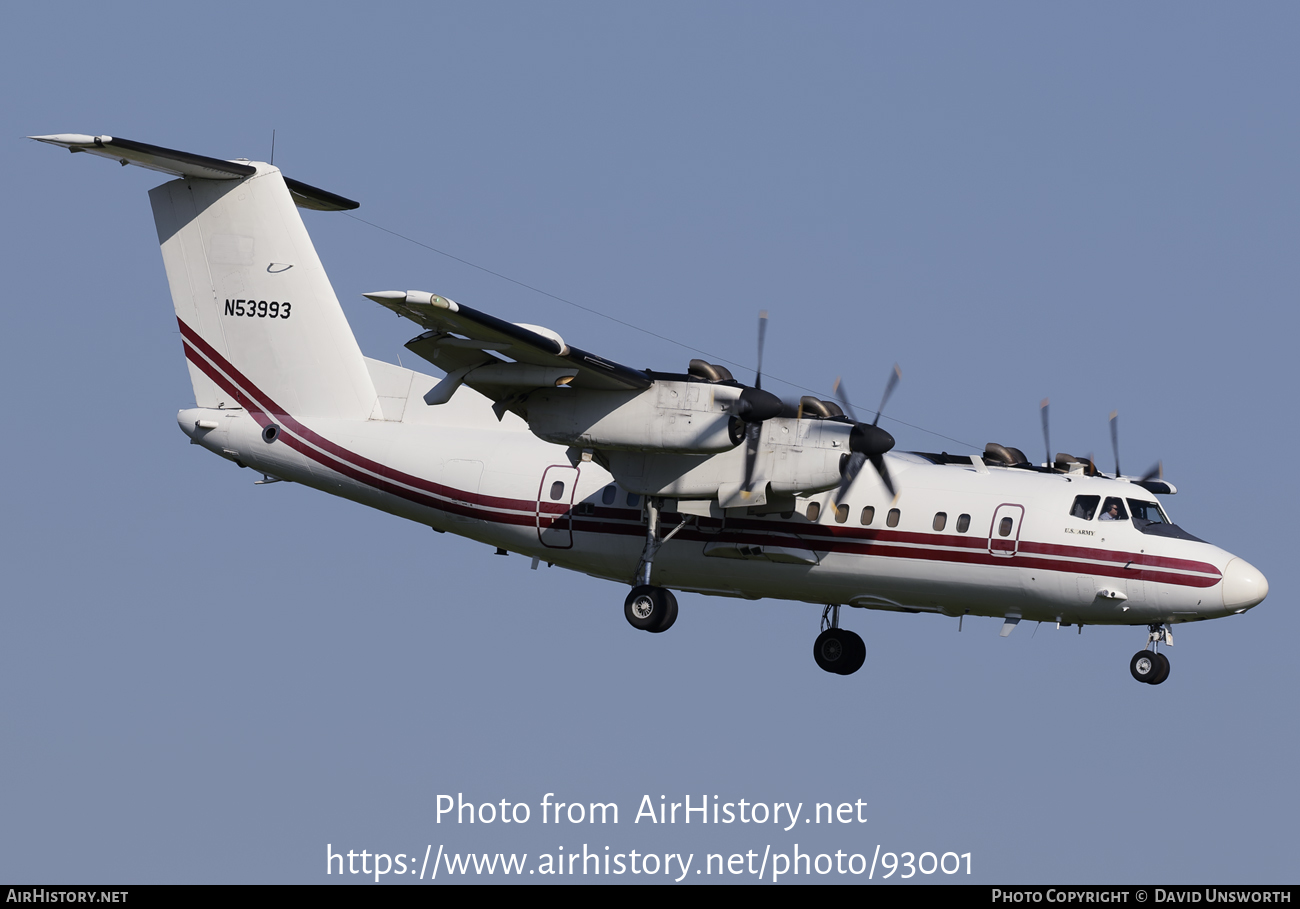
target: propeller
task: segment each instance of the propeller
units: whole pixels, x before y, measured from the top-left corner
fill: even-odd
[[[785,407],[778,397],[761,389],[762,364],[768,316],[766,309],[759,313],[757,361],[755,383],[752,388],[746,387],[730,408],[734,418],[730,428],[731,439],[737,444],[744,440],[745,446],[745,477],[742,489],[742,497],[749,498],[753,493],[752,486],[756,467],[763,422],[780,415]]]
[[[841,470],[843,480],[836,493],[835,504],[839,505],[865,462],[869,461],[874,467],[890,494],[896,498],[897,493],[883,455],[894,447],[895,441],[888,432],[877,426],[885,405],[901,377],[901,369],[895,363],[874,421],[870,425],[859,422],[847,396],[842,380],[837,378],[833,389],[843,409],[855,424],[850,437],[850,453]]]
[[[1046,455],[1045,466],[1050,468],[1053,464],[1050,442],[1049,429],[1049,398],[1044,398],[1040,404],[1040,408]]]
[[[1115,476],[1117,477],[1121,475],[1119,459],[1118,430],[1117,424],[1118,414],[1117,410],[1111,412],[1109,419],[1109,423],[1115,462]]]
[[[1109,418],[1111,437],[1115,460],[1115,476],[1118,477],[1122,475],[1120,470],[1117,420],[1118,416],[1118,411],[1112,411]],[[1154,479],[1163,480],[1163,461],[1157,461],[1137,482],[1138,486]]]

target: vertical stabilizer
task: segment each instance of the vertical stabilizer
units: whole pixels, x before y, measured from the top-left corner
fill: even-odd
[[[261,407],[299,417],[331,417],[365,420],[376,414],[376,393],[362,355],[279,170],[264,163],[250,163],[257,172],[241,179],[205,179],[186,176],[154,188],[150,196],[169,284],[184,342],[197,404],[202,407],[237,406],[228,389],[233,385],[258,398]]]

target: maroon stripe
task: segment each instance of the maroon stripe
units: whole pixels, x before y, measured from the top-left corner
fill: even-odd
[[[986,538],[837,527],[815,524],[799,527],[799,534],[825,537],[817,547],[804,538],[773,531],[759,521],[738,520],[736,530],[712,534],[683,529],[679,539],[706,543],[712,541],[754,545],[778,545],[795,549],[831,551],[862,555],[986,565],[1011,565],[1058,572],[1140,579],[1179,586],[1209,587],[1219,583],[1218,570],[1208,563],[1078,547],[1022,541],[1021,550],[1068,557],[1111,560],[1147,566],[1177,568],[1215,574],[1214,578],[1193,577],[1152,570],[1069,561],[1037,559],[1030,556],[998,557],[987,551]],[[275,415],[288,427],[331,453],[339,453],[333,459],[286,432],[284,442],[309,459],[371,488],[435,510],[505,525],[549,527],[559,519],[536,514],[537,502],[472,494],[393,470],[328,441],[294,420],[178,319],[184,334],[186,357],[241,404],[264,427]],[[593,521],[569,514],[573,532],[639,536],[644,532],[639,524]],[[459,501],[449,501],[396,485],[370,475],[341,459],[343,455],[369,470]],[[491,513],[462,502],[507,503],[525,514]],[[967,552],[891,546],[890,542],[965,548]],[[265,408],[235,385],[236,377],[256,390]],[[569,512],[564,505],[551,505],[545,511],[559,515]],[[600,509],[613,517],[623,509]]]
[[[799,527],[798,534],[805,536],[840,537],[875,540],[882,542],[901,542],[935,546],[944,546],[980,550],[988,549],[988,537],[979,535],[973,536],[886,530],[876,530],[809,523]],[[1219,574],[1218,569],[1209,563],[1148,554],[1037,542],[1029,540],[1020,540],[1020,552],[1031,552],[1041,555],[1053,555],[1076,559],[1095,559],[1138,564],[1154,567]],[[761,522],[745,522],[739,526],[761,525]],[[732,521],[728,519],[728,526],[732,526]]]
[[[220,354],[178,317],[178,321],[183,335],[196,349],[237,383],[262,402],[262,409],[285,427],[289,428],[306,440],[335,456],[393,481],[408,484],[438,495],[452,496],[489,507],[535,512],[538,503],[534,501],[504,498],[463,491],[408,474],[355,453],[320,435],[297,420]],[[555,511],[557,506],[542,502],[544,511]]]

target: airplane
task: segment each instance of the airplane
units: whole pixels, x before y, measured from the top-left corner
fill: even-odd
[[[684,373],[637,370],[571,345],[549,328],[505,320],[424,290],[386,290],[364,296],[419,326],[405,347],[445,374],[440,378],[363,356],[296,208],[346,212],[359,203],[289,178],[267,162],[213,158],[105,135],[60,134],[28,138],[173,176],[149,194],[195,399],[176,419],[191,442],[263,477],[258,483],[296,482],[493,547],[630,586],[623,612],[632,627],[652,634],[667,631],[679,615],[675,591],[752,599],[770,597],[823,605],[813,656],[821,670],[845,676],[858,671],[867,656],[863,638],[839,624],[842,606],[949,616],[1001,617],[1003,638],[1023,620],[1083,625],[1147,626],[1147,643],[1129,662],[1133,678],[1157,686],[1169,676],[1173,625],[1244,613],[1265,599],[1269,583],[1253,565],[1173,524],[1156,498],[1177,491],[1154,472],[1138,478],[1120,474],[1114,414],[1115,475],[1103,475],[1091,460],[1062,453],[1033,465],[1018,448],[991,443],[978,455],[902,451],[877,423],[900,374],[895,366],[873,423],[859,422],[839,385],[836,402],[805,396],[795,405],[761,389],[762,317],[755,382],[745,386],[724,367],[694,358]]]

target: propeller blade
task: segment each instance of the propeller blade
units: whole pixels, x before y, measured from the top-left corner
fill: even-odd
[[[859,422],[853,409],[848,399],[845,388],[840,377],[837,377],[832,390],[840,404],[842,408],[854,423]]]
[[[846,496],[849,488],[867,461],[867,456],[860,452],[852,452],[844,461],[842,471],[842,482],[838,488],[834,500],[837,507]]]
[[[878,454],[868,458],[879,475],[882,481],[892,496],[897,497],[897,492],[890,476],[883,454]]]
[[[768,311],[762,310],[759,316],[758,345],[758,351],[755,386],[756,389],[761,389],[761,382],[762,364],[768,316]]]
[[[747,425],[746,432],[745,469],[745,477],[742,489],[742,496],[747,499],[754,493],[752,488],[759,447],[759,439],[762,431],[760,423],[752,423]]]
[[[1051,451],[1049,431],[1049,398],[1044,398],[1040,404],[1040,409],[1045,446],[1046,457],[1045,466],[1051,467],[1053,463]]]
[[[1117,424],[1118,411],[1111,411],[1109,418],[1110,430],[1115,461],[1115,474],[1117,477],[1121,475],[1119,459],[1118,433]]]
[[[1163,461],[1159,461],[1149,469],[1139,482],[1146,482],[1155,479],[1163,479]]]
[[[885,405],[901,378],[901,370],[897,363],[895,363],[889,379],[877,413],[872,425],[877,425]]]

